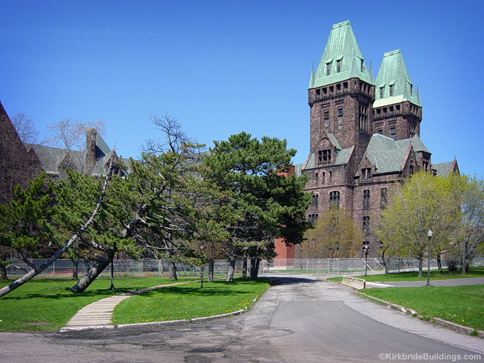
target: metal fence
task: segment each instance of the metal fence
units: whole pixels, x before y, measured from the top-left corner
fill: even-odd
[[[168,276],[169,270],[169,262],[164,260],[146,259],[138,260],[124,259],[114,260],[113,269],[115,276]],[[73,261],[69,259],[58,259],[38,276],[43,278],[48,277],[68,277],[72,276],[75,268]],[[10,279],[18,277],[30,271],[32,268],[19,259],[13,259],[11,264],[7,266],[7,274]],[[200,271],[199,267],[190,266],[182,263],[175,263],[178,276],[193,276],[198,275]],[[214,266],[214,275],[223,275],[227,273],[229,265],[227,260],[216,260]],[[77,270],[79,277],[83,275],[90,269],[91,265],[88,261],[79,261]],[[44,259],[33,259],[34,266],[39,266],[47,261]],[[236,268],[236,273],[242,272],[242,261],[237,261]],[[110,265],[101,274],[101,276],[110,276],[111,272]]]
[[[355,274],[364,273],[365,269],[370,273],[381,273],[385,271],[383,261],[378,258],[370,258],[366,261],[362,258],[353,258],[349,259],[343,258],[325,259],[275,259],[271,261],[261,261],[259,268],[259,275],[271,273],[317,273],[334,275]],[[138,260],[123,259],[114,261],[113,268],[115,276],[168,276],[169,262],[164,260],[146,259]],[[74,264],[72,260],[66,259],[61,259],[56,261],[38,276],[43,277],[72,277],[74,269]],[[418,270],[418,260],[410,258],[396,258],[387,259],[387,271],[392,273]],[[19,259],[13,259],[12,264],[8,265],[7,272],[9,279],[16,278],[29,272],[32,268]],[[176,262],[177,276],[194,276],[199,274],[199,268]],[[226,275],[229,265],[227,260],[216,260],[214,266],[214,275]],[[90,264],[85,261],[79,261],[78,268],[78,275],[82,276],[90,269]],[[473,259],[472,266],[484,266],[484,256]],[[235,271],[236,275],[242,272],[243,261],[238,259]],[[100,276],[110,276],[111,268],[107,267]],[[32,262],[38,267],[47,260],[37,259]],[[431,269],[437,269],[437,260],[431,260]],[[423,268],[427,270],[427,259],[423,263]],[[443,268],[448,267],[443,260]]]
[[[337,275],[359,273],[364,273],[366,268],[367,273],[381,273],[386,271],[382,258],[369,258],[366,260],[363,258],[327,258],[325,259],[276,259],[271,262],[266,261],[262,261],[260,273],[312,273],[333,274]],[[386,259],[387,268],[386,272],[393,273],[418,270],[418,260],[413,258],[405,258],[395,257]],[[479,257],[472,260],[472,266],[484,266],[484,257]],[[433,259],[430,262],[430,269],[437,269],[437,260]],[[423,262],[423,268],[427,270],[427,258]],[[447,262],[442,260],[442,268],[447,268]]]

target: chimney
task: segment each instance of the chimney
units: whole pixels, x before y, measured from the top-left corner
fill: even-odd
[[[97,129],[87,129],[86,132],[86,140],[85,163],[85,173],[89,175],[92,174],[94,167],[96,163],[96,149]]]

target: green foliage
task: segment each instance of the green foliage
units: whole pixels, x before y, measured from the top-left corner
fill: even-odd
[[[227,229],[231,234],[224,251],[232,258],[245,252],[254,257],[274,257],[273,237],[282,237],[293,243],[300,243],[308,226],[304,217],[311,198],[303,191],[307,178],[293,175],[286,176],[292,158],[297,152],[293,149],[287,149],[286,141],[275,138],[263,137],[260,141],[244,132],[229,137],[228,141],[216,141],[211,153],[203,159],[204,168],[201,173],[204,179],[216,184],[227,196],[224,213],[228,218]]]
[[[403,186],[395,193],[389,206],[382,214],[382,219],[377,234],[383,245],[383,249],[387,255],[412,256],[422,261],[427,254],[428,231],[432,229],[431,250],[432,256],[437,257],[444,255],[448,257],[458,256],[460,262],[465,273],[479,246],[484,240],[484,184],[482,180],[454,174],[444,177],[435,176],[426,172],[419,172],[404,182]]]
[[[53,234],[54,229],[51,223],[51,218],[53,214],[53,204],[52,185],[45,180],[45,174],[43,173],[31,180],[25,188],[15,187],[14,192],[15,196],[11,198],[8,205],[4,205],[0,204],[0,213],[1,217],[0,226],[0,245],[10,247],[19,252],[21,256],[26,258],[27,254],[36,257],[48,246],[48,243]]]
[[[332,207],[325,213],[320,216],[314,228],[307,231],[306,236],[307,240],[302,243],[301,248],[302,258],[350,258],[354,256],[364,239],[364,235],[360,228],[355,224],[349,212],[343,209]]]
[[[459,210],[456,206],[447,179],[434,176],[430,173],[421,171],[404,181],[403,186],[393,195],[390,205],[382,214],[381,222],[376,234],[382,242],[384,251],[389,255],[409,256],[420,260],[419,268],[421,271],[423,258],[426,254],[428,243],[428,231],[432,229],[433,235],[431,240],[432,254],[436,255],[444,249],[443,245],[448,245],[455,227],[455,223],[459,215]]]

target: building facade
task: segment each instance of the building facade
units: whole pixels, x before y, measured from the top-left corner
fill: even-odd
[[[459,170],[456,161],[439,164],[431,164],[431,153],[425,146],[420,138],[420,124],[422,120],[422,108],[419,95],[410,78],[399,49],[385,53],[375,81],[360,50],[349,20],[333,25],[317,70],[312,69],[308,91],[308,102],[310,109],[310,151],[305,163],[297,166],[297,173],[310,175],[305,191],[312,193],[313,199],[307,213],[308,220],[315,220],[331,206],[345,208],[351,212],[354,222],[364,230],[365,238],[361,245],[370,245],[370,255],[377,256],[379,246],[375,233],[375,227],[382,211],[386,206],[390,187],[420,170],[432,170],[435,174],[442,175]]]

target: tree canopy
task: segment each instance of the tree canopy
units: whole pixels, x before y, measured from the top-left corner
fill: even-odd
[[[274,258],[274,237],[281,237],[292,243],[297,244],[303,240],[305,230],[309,227],[304,214],[310,202],[310,196],[303,191],[307,178],[294,175],[286,175],[296,150],[288,149],[286,141],[264,136],[260,141],[244,132],[229,137],[228,141],[216,141],[208,154],[203,159],[202,175],[204,179],[213,183],[226,193],[225,214],[228,218],[227,229],[231,235],[223,248],[233,267],[237,257],[245,255],[251,258],[252,265],[251,276],[256,277],[260,258]],[[227,280],[232,280],[233,269],[228,274]]]
[[[435,176],[428,172],[421,171],[415,174],[403,183],[402,188],[396,188],[388,208],[383,212],[377,234],[382,243],[382,247],[386,254],[413,257],[419,260],[419,275],[421,276],[424,257],[427,256],[428,243],[431,243],[431,254],[439,260],[443,257],[459,256],[463,272],[467,271],[470,260],[474,257],[477,246],[484,240],[484,190],[482,181],[466,176],[451,174],[445,177]],[[428,235],[429,229],[433,232],[430,241]]]

